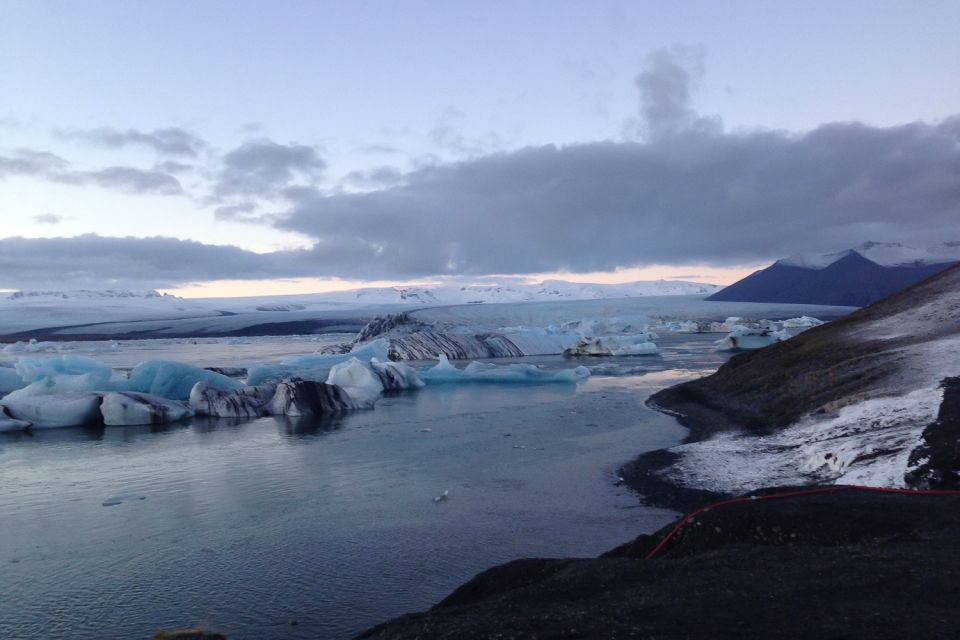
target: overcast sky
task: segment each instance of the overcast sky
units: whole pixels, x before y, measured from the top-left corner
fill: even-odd
[[[791,252],[842,250],[868,240],[922,244],[960,237],[960,0],[909,2],[489,2],[57,2],[0,0],[0,288],[157,287],[195,295],[308,291],[370,283],[545,275],[601,281],[680,276],[725,283]]]

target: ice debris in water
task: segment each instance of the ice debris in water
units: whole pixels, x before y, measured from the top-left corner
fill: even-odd
[[[132,493],[123,493],[108,498],[102,502],[102,506],[116,506],[129,501],[141,501],[146,500],[146,496],[142,494]]]
[[[420,373],[420,377],[427,383],[485,382],[504,383],[576,383],[586,380],[590,375],[589,370],[584,366],[558,371],[548,371],[529,364],[513,364],[502,366],[489,363],[472,362],[464,369],[459,369],[450,363],[446,356],[440,355],[438,364]]]

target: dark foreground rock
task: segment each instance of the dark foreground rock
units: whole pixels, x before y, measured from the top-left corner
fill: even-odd
[[[960,495],[908,495],[832,488],[830,492],[784,498],[751,500],[703,512],[679,530],[653,559],[644,559],[674,529],[673,525],[649,536],[643,536],[596,559],[530,559],[516,561],[481,573],[427,612],[404,616],[363,633],[360,638],[392,639],[411,638],[788,638],[954,638],[960,625]]]

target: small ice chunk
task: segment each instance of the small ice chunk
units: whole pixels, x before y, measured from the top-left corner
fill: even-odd
[[[102,502],[102,506],[116,506],[128,501],[141,501],[146,500],[146,495],[135,493],[122,493],[108,498]]]

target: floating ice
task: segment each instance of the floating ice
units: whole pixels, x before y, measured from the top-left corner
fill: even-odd
[[[11,432],[22,431],[31,427],[31,423],[30,422],[13,418],[8,415],[7,414],[3,406],[0,406],[0,433],[5,432]]]
[[[372,408],[376,401],[380,396],[384,388],[379,376],[375,375],[370,366],[363,364],[358,358],[353,357],[346,361],[336,364],[332,367],[326,380],[327,384],[341,387],[348,395],[358,408]]]
[[[644,333],[635,335],[617,336],[607,336],[595,338],[583,338],[562,353],[567,357],[592,356],[634,356],[659,355],[659,350],[657,346],[650,338],[655,334]]]
[[[0,398],[10,392],[24,387],[27,383],[24,382],[11,363],[0,362]]]
[[[141,501],[146,500],[146,495],[135,493],[125,493],[123,494],[118,494],[107,499],[102,502],[102,506],[116,506],[129,501]]]
[[[68,392],[54,395],[27,395],[15,398],[8,396],[3,399],[3,403],[9,415],[18,420],[29,421],[34,429],[39,428],[90,425],[100,424],[102,420],[100,409],[102,399],[100,395],[95,393],[86,393]]]
[[[287,378],[298,378],[309,380],[321,381],[326,380],[332,367],[351,358],[356,358],[362,361],[367,361],[371,358],[382,360],[388,360],[389,342],[385,339],[378,339],[364,345],[357,345],[347,354],[313,354],[286,359],[277,364],[259,365],[250,368],[247,379],[247,385],[257,385],[271,381],[277,381]]]
[[[265,411],[272,415],[280,415],[296,417],[303,416],[335,415],[347,412],[356,408],[355,404],[343,389],[337,386],[310,380],[293,379],[284,381],[278,384],[274,396],[265,407]]]
[[[238,389],[224,390],[212,387],[206,382],[197,382],[191,391],[189,399],[189,406],[196,414],[219,417],[236,418],[251,418],[263,415],[265,406],[273,397],[276,391],[277,383],[271,383],[255,386],[246,386]]]
[[[104,394],[100,409],[102,414],[104,424],[110,426],[165,424],[178,421],[193,415],[192,411],[182,402],[167,399],[148,394],[133,392],[110,392]]]
[[[716,341],[716,350],[721,351],[731,351],[754,350],[769,346],[788,337],[783,334],[765,329],[757,329],[736,325],[727,336],[720,340]]]
[[[415,369],[406,364],[397,362],[381,362],[376,358],[371,358],[370,363],[372,369],[379,377],[385,391],[422,388],[425,384],[419,377]]]
[[[587,379],[590,375],[589,369],[582,366],[571,369],[556,371],[547,371],[530,364],[513,364],[502,366],[488,363],[472,362],[464,369],[459,369],[450,363],[446,356],[441,356],[438,364],[420,373],[420,377],[428,384],[434,384],[464,382],[527,383],[576,383]]]
[[[173,361],[153,360],[138,364],[131,373],[128,380],[111,386],[114,390],[134,391],[176,400],[186,401],[190,396],[191,390],[197,382],[204,382],[215,388],[227,390],[240,388],[244,385],[236,380],[215,372]]]
[[[31,396],[75,392],[83,392],[107,388],[114,377],[114,372],[112,368],[91,358],[80,356],[55,356],[51,357],[20,357],[15,364],[15,371],[27,386],[12,392],[4,397],[5,401]]]

